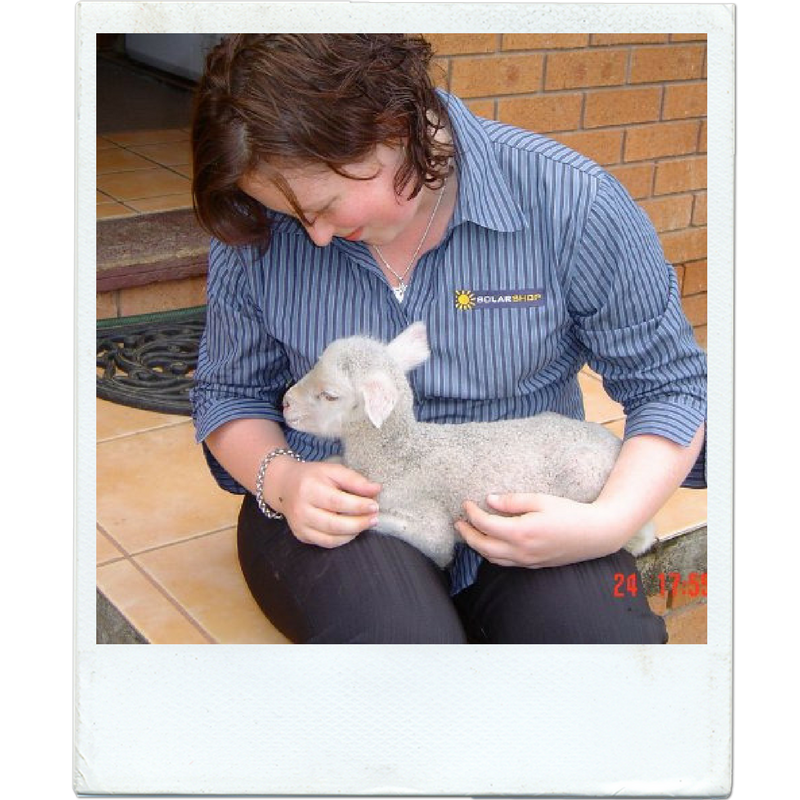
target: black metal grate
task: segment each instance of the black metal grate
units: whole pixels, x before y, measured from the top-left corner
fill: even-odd
[[[205,306],[189,309],[125,318],[101,320],[97,324],[97,397],[134,408],[170,414],[191,415],[189,394],[196,365],[200,340],[205,324]]]

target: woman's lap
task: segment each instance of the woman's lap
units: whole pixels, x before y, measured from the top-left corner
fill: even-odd
[[[300,543],[283,523],[266,520],[248,495],[240,513],[238,539],[240,564],[251,592],[270,621],[292,641],[308,643],[464,643],[465,636],[456,611],[449,597],[446,576],[428,559],[412,547],[396,539],[367,531],[343,547],[326,549]]]
[[[251,592],[270,621],[293,642],[316,643],[465,643],[472,640],[496,643],[616,642],[659,643],[667,640],[663,620],[651,612],[643,595],[614,597],[614,574],[635,572],[635,560],[624,551],[602,559],[553,569],[531,570],[499,567],[483,562],[475,584],[451,599],[446,575],[416,549],[394,538],[367,531],[345,546],[329,550],[300,543],[283,523],[266,519],[248,494],[240,512],[238,538],[240,565]]]

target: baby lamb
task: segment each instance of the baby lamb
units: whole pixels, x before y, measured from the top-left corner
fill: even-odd
[[[603,426],[547,412],[528,418],[483,423],[445,424],[416,422],[413,413],[413,395],[405,374],[424,362],[430,354],[424,323],[414,323],[388,344],[358,336],[336,340],[327,347],[314,368],[286,393],[283,410],[286,423],[297,430],[342,440],[344,464],[383,486],[379,499],[378,531],[403,539],[443,567],[451,562],[458,535],[453,523],[462,515],[462,502],[469,498],[485,509],[483,500],[489,493],[548,493],[588,504],[599,495],[616,460],[622,442]],[[652,521],[636,534],[625,547],[635,556],[645,552],[655,541]]]

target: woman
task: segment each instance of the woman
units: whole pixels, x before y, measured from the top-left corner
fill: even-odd
[[[428,74],[431,50],[423,39],[402,35],[232,35],[211,52],[197,94],[193,129],[195,205],[199,220],[213,236],[209,262],[207,323],[193,394],[197,434],[220,486],[245,495],[238,527],[239,559],[249,587],[269,620],[295,642],[665,642],[664,620],[651,613],[642,592],[614,598],[615,575],[637,576],[635,562],[621,547],[683,482],[704,484],[705,360],[682,313],[675,277],[646,218],[614,179],[589,160],[541,136],[474,117],[457,98],[434,89]],[[374,522],[382,488],[341,465],[324,461],[338,446],[284,427],[280,398],[333,339],[358,333],[389,340],[417,318],[427,322],[433,357],[411,376],[419,419],[441,423],[528,416],[548,409],[580,418],[584,414],[576,374],[589,362],[627,412],[626,439],[616,466],[597,502],[581,504],[545,495],[513,494],[493,500],[489,514],[465,497],[464,519],[455,525],[465,542],[446,573],[401,541],[367,530]]]

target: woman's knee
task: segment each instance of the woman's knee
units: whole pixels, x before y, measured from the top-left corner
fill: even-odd
[[[615,577],[623,570],[638,577],[634,559],[627,553],[561,567],[533,570],[499,567],[486,563],[482,564],[476,583],[459,602],[464,617],[471,632],[485,641],[497,643],[588,643],[609,644],[613,643],[662,644],[667,640],[666,627],[662,618],[651,611],[645,595],[628,593],[620,597],[615,594]]]
[[[328,550],[296,542],[288,528],[277,530],[272,522],[267,526],[243,511],[239,527],[239,559],[248,587],[265,615],[291,641],[299,643],[463,643],[467,639],[448,593],[445,578],[430,561],[404,542],[367,531],[343,547]]]

